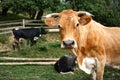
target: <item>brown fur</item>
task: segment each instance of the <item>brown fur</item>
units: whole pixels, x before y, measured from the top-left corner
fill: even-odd
[[[52,17],[48,17],[45,21],[45,22],[48,26],[52,26],[60,25],[60,29],[61,41],[63,42],[65,40],[72,40],[76,41],[77,47],[72,47],[70,48],[77,57],[78,64],[82,65],[82,62],[85,57],[89,57],[96,58],[97,60],[97,67],[96,65],[97,71],[97,76],[95,80],[103,80],[103,76],[104,72],[105,63],[113,64],[118,65],[120,65],[120,32],[120,28],[114,28],[116,27],[110,28],[106,27],[100,24],[93,20],[91,16],[87,15],[84,15],[80,17],[78,15],[79,13],[75,11],[71,10],[65,10],[60,13],[58,13],[59,18],[57,19],[56,19]],[[76,26],[76,23],[79,22],[79,26]]]

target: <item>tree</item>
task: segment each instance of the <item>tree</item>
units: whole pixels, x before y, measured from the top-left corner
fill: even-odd
[[[120,5],[120,1],[118,0],[106,0],[107,8],[111,14],[113,16],[109,18],[112,18],[108,20],[110,21],[108,22],[114,23],[112,22],[116,22],[117,26],[120,22],[120,7],[119,9]]]
[[[17,14],[22,13],[28,13],[28,14],[31,19],[34,19],[35,13],[36,15],[36,10],[37,8],[35,2],[32,0],[21,0],[17,1],[19,0],[14,0],[13,5],[12,3],[11,11],[12,9],[13,13]]]
[[[41,19],[42,15],[43,15],[44,11],[59,12],[65,9],[72,9],[78,11],[82,10],[87,11],[93,14],[94,15],[96,16],[92,17],[97,21],[107,26],[120,26],[120,0],[0,0],[1,2],[0,1],[0,5],[2,8],[2,15],[6,15],[8,10],[11,9],[9,10],[13,11],[13,13],[17,14],[21,13],[28,14],[31,19],[39,19],[37,20]]]
[[[19,0],[19,1],[18,0],[14,0],[12,8],[11,9],[13,11],[13,13],[15,13],[15,14],[19,14],[19,13],[27,13],[29,15],[30,19],[39,19],[40,21],[41,17],[42,17],[44,10],[42,9],[47,8],[45,6],[46,3],[45,3],[45,0]],[[49,2],[46,0],[47,2]],[[45,3],[45,4],[44,4]],[[37,15],[37,16],[36,16]]]
[[[5,16],[6,16],[8,11],[10,8],[12,1],[13,0],[9,1],[11,0],[0,0],[0,5],[2,8],[2,15]]]
[[[88,0],[75,0],[75,4],[77,9],[75,10],[79,10],[77,11],[82,10],[87,11],[93,14],[94,15],[96,16],[92,17],[97,21],[107,26],[120,26],[120,7],[119,9],[120,5],[120,0],[90,0],[92,1]]]

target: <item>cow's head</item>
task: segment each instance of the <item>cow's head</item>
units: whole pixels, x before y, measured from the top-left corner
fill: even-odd
[[[80,35],[80,29],[83,30],[81,29],[85,27],[85,25],[87,25],[91,20],[91,16],[93,16],[89,13],[84,11],[75,12],[77,11],[69,10],[65,10],[59,13],[55,13],[49,14],[46,16],[45,15],[46,19],[45,22],[48,26],[53,27],[57,26],[58,27],[60,31],[61,41],[62,41],[61,43],[61,47],[64,48],[73,49],[71,48],[76,48],[78,47],[77,43],[78,45],[78,40],[80,36],[79,33]]]

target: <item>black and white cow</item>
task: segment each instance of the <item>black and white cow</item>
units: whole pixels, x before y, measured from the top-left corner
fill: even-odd
[[[74,71],[73,67],[74,68],[76,64],[75,62],[76,60],[76,56],[70,55],[64,55],[66,56],[62,56],[54,65],[55,70],[60,73],[63,72],[64,73],[69,72],[73,72]]]
[[[15,28],[15,29],[12,30],[14,37],[15,42],[18,43],[22,40],[20,39],[30,40],[31,44],[29,45],[33,46],[36,42],[36,39],[38,39],[40,35],[45,34],[48,32],[44,30],[46,29],[42,28],[26,28],[22,29],[24,28],[20,29]]]

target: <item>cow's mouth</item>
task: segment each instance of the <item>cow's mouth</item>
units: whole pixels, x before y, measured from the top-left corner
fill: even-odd
[[[65,49],[73,49],[73,47],[71,46],[65,46]]]

